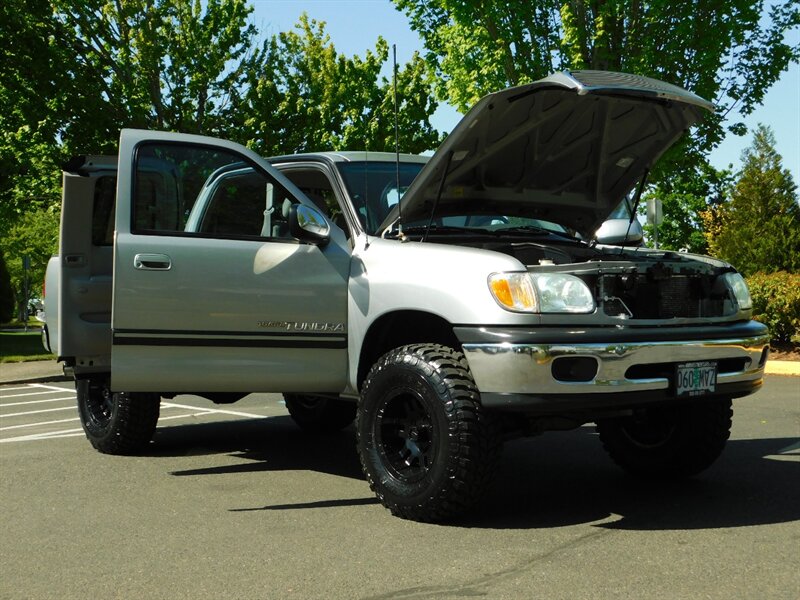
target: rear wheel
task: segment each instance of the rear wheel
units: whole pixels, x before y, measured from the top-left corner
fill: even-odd
[[[80,379],[76,383],[79,414],[85,434],[93,447],[103,453],[112,454],[134,454],[143,450],[149,443],[155,431],[159,415],[160,403],[160,395],[152,393],[131,393],[110,391],[107,380]]]
[[[699,402],[695,404],[675,407],[656,407],[639,410],[629,417],[597,421],[597,430],[604,447],[614,462],[627,471],[638,476],[653,478],[660,477],[688,477],[707,469],[720,455],[730,434],[732,412],[730,399],[725,398]]]
[[[492,421],[480,404],[479,395],[463,355],[445,346],[422,344],[399,347],[383,356],[370,371],[364,384],[357,419],[358,448],[363,469],[370,486],[384,505],[396,516],[421,521],[441,521],[460,516],[478,501],[489,485],[499,456],[500,444]]]
[[[356,416],[356,403],[307,394],[284,394],[284,398],[287,409],[291,417],[300,428],[311,433],[328,433],[340,430],[352,423]]]

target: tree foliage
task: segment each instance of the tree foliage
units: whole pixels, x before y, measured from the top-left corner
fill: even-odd
[[[51,256],[57,253],[59,234],[59,213],[51,209],[41,209],[36,211],[23,213],[7,233],[3,242],[3,251],[7,260],[6,265],[15,294],[17,306],[21,309],[31,296],[37,295],[43,281],[47,264]],[[27,274],[23,268],[23,260],[26,256],[29,262],[29,269]],[[29,288],[25,288],[26,275]]]
[[[61,157],[57,141],[60,130],[58,113],[63,105],[63,97],[71,89],[65,57],[54,41],[58,34],[58,23],[51,17],[52,9],[49,0],[8,0],[0,3],[0,44],[5,55],[0,63],[0,238],[4,237],[17,218],[24,212],[54,205],[58,202],[60,174],[55,166]]]
[[[11,280],[10,275],[6,266],[5,259],[2,251],[0,251],[0,323],[6,323],[12,320],[14,313],[15,302],[14,291]]]
[[[755,132],[752,145],[744,151],[742,158],[744,166],[730,194],[730,200],[711,207],[703,213],[706,236],[711,253],[730,262],[747,276],[758,272],[769,273],[779,271],[800,272],[800,205],[798,201],[797,188],[788,169],[783,169],[781,156],[776,152],[774,136],[768,127],[760,125]]]
[[[383,150],[395,147],[391,84],[380,74],[388,58],[388,45],[380,37],[365,57],[346,57],[337,53],[321,24],[303,17],[295,30],[260,40],[250,18],[252,9],[247,0],[5,0],[0,3],[0,46],[5,50],[0,66],[0,242],[10,269],[20,261],[19,226],[37,227],[31,219],[56,212],[60,198],[60,164],[74,154],[115,154],[120,130],[126,127],[176,131],[221,137],[247,144],[264,154],[283,154],[303,150],[358,149]],[[436,108],[428,72],[422,57],[416,56],[398,71],[400,146],[403,151],[418,152],[436,147],[441,138],[428,121]],[[57,239],[57,229],[48,233],[50,243]]]
[[[718,170],[703,162],[692,167],[688,167],[662,179],[648,189],[644,196],[647,201],[651,197],[661,201],[663,219],[658,228],[658,244],[660,248],[675,250],[684,250],[695,253],[708,254],[708,245],[704,230],[703,214],[713,205],[724,201],[732,184],[733,176],[730,170]],[[646,224],[645,231],[649,240],[654,240],[654,227]],[[641,203],[646,206],[646,202]]]
[[[800,343],[800,273],[788,273],[781,270],[770,274],[757,273],[747,278],[747,284],[753,301],[753,318],[769,326],[771,339],[775,342],[785,343],[790,342]]]
[[[388,61],[388,44],[379,37],[374,51],[367,51],[365,57],[347,57],[337,53],[322,23],[309,19],[304,13],[294,31],[280,33],[266,41],[247,72],[247,82],[241,114],[246,115],[239,134],[253,147],[263,154],[293,153],[312,150],[365,149],[377,151],[394,150],[394,116],[392,82],[381,76],[382,67]],[[398,69],[397,78],[398,97],[399,145],[403,151],[416,153],[437,147],[442,137],[431,126],[429,120],[437,105],[431,94],[426,67],[421,57],[415,54],[409,63]]]
[[[374,51],[350,58],[338,54],[324,30],[324,25],[303,17],[295,30],[272,36],[259,45],[256,28],[249,21],[252,8],[246,0],[8,0],[0,5],[0,43],[10,51],[0,67],[0,213],[3,231],[23,212],[58,203],[58,164],[71,155],[114,153],[121,128],[128,127],[206,134],[246,143],[267,154],[348,147],[384,149],[394,140],[390,83],[379,74],[388,57],[388,45],[378,37]],[[398,72],[399,114],[402,150],[415,152],[436,147],[441,138],[428,121],[436,108],[425,63],[417,55]]]
[[[647,0],[609,0],[595,3],[578,0],[482,0],[393,0],[397,7],[409,16],[412,27],[421,35],[428,51],[425,59],[438,77],[438,94],[464,112],[482,95],[504,87],[526,83],[563,69],[594,69],[620,71],[650,76],[681,86],[719,104],[718,115],[709,118],[685,143],[661,162],[670,173],[678,170],[677,164],[693,164],[724,137],[723,119],[733,114],[747,115],[762,102],[765,93],[792,61],[800,59],[800,49],[784,42],[786,32],[800,26],[800,5],[794,0],[777,0],[769,6],[769,20],[763,19],[763,2],[748,0]],[[742,134],[743,125],[735,123],[730,127]]]

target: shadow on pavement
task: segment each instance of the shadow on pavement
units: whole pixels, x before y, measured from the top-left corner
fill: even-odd
[[[557,527],[591,522],[605,528],[639,530],[696,529],[736,527],[800,520],[800,463],[771,458],[798,440],[788,439],[734,440],[729,442],[723,454],[710,469],[694,478],[680,481],[645,481],[629,476],[615,466],[606,455],[592,428],[587,427],[565,434],[549,434],[539,439],[518,441],[507,445],[498,479],[481,508],[465,525],[474,527],[507,528]]]
[[[720,459],[709,470],[693,479],[674,482],[643,481],[630,477],[617,468],[606,455],[591,426],[570,432],[551,433],[506,444],[495,482],[481,505],[466,519],[450,524],[455,526],[500,529],[552,528],[587,523],[603,528],[641,530],[697,529],[739,527],[800,520],[800,462],[787,454],[787,448],[797,445],[798,439],[786,438],[730,441]],[[159,428],[151,456],[170,456],[226,454],[246,460],[239,464],[172,472],[179,477],[233,473],[305,470],[362,480],[352,427],[338,433],[320,436],[308,435],[298,430],[289,417]],[[378,503],[371,497],[258,507],[236,507],[235,511],[288,510],[361,505]],[[364,482],[365,497],[371,494]]]
[[[149,452],[150,456],[193,456],[226,454],[249,461],[240,464],[172,472],[177,476],[207,475],[233,473],[296,470],[314,471],[342,477],[363,479],[359,461],[355,449],[355,437],[352,427],[336,433],[321,435],[308,434],[300,431],[288,415],[264,419],[230,421],[159,428]]]

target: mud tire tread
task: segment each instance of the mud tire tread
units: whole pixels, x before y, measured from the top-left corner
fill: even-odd
[[[90,418],[86,395],[102,393],[102,386],[79,381],[77,386],[78,396],[78,407],[82,425],[87,438],[93,447],[102,453],[114,455],[134,455],[142,452],[150,442],[155,431],[160,412],[160,397],[154,393],[113,392],[112,397],[112,406],[110,418],[104,423],[98,423]]]
[[[370,487],[385,507],[393,514],[402,518],[425,522],[443,522],[464,515],[479,502],[492,481],[501,452],[498,424],[482,407],[479,394],[463,354],[445,346],[434,344],[413,344],[394,349],[381,357],[368,374],[364,383],[356,419],[357,440],[362,467]],[[432,486],[424,501],[411,503],[385,486],[380,480],[387,475],[379,460],[375,460],[374,441],[370,433],[376,416],[370,411],[376,400],[372,397],[388,376],[390,379],[397,370],[410,371],[424,377],[434,395],[431,400],[440,403],[448,429],[449,442],[443,467],[445,471],[437,477],[440,483]]]

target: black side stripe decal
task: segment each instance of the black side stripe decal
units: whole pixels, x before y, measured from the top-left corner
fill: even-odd
[[[132,337],[114,335],[113,344],[119,346],[150,346],[193,347],[242,347],[265,348],[303,348],[326,349],[347,349],[347,340],[341,338],[337,340],[325,339],[248,339],[214,338],[162,337]]]
[[[193,335],[200,336],[254,337],[288,338],[292,337],[339,338],[346,336],[346,332],[302,331],[229,331],[207,330],[176,330],[154,329],[114,329],[115,336],[119,335],[128,334],[138,335],[145,334],[157,334],[165,337]]]

